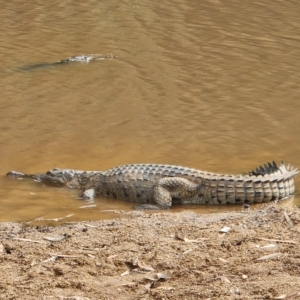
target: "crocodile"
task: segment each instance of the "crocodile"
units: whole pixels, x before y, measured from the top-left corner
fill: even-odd
[[[13,178],[31,178],[39,182],[81,189],[83,199],[92,200],[95,196],[100,195],[142,203],[151,203],[160,208],[170,208],[172,204],[226,204],[259,203],[285,199],[293,195],[295,190],[294,178],[298,173],[298,169],[282,162],[279,166],[274,162],[259,167],[243,175],[229,175],[213,173],[185,167],[171,165],[151,164],[135,164],[119,166],[105,171],[85,171],[55,168],[44,173],[31,175],[14,171],[10,171],[7,176]]]
[[[92,61],[99,60],[111,60],[115,58],[116,57],[112,54],[108,54],[110,55],[103,56],[99,54],[93,54],[89,55],[81,55],[70,57],[69,58],[54,62],[42,63],[35,64],[23,66],[21,69],[24,71],[28,71],[41,68],[54,66],[58,65],[62,65],[75,62],[84,63],[88,63]]]

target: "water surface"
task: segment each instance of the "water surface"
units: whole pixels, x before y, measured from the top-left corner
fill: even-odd
[[[300,143],[299,127],[300,63],[300,3],[293,1],[220,1],[216,0],[198,1],[96,1],[88,0],[83,3],[75,3],[67,1],[1,2],[0,65],[1,114],[0,125],[0,198],[1,204],[0,221],[28,221],[39,217],[56,218],[73,214],[71,220],[100,219],[112,216],[108,213],[99,211],[110,209],[131,210],[133,203],[98,197],[94,209],[79,209],[84,203],[77,199],[79,192],[66,189],[50,188],[34,182],[9,180],[4,176],[8,170],[16,170],[29,173],[41,172],[54,167],[90,170],[103,170],[120,164],[135,163],[158,163],[182,165],[210,171],[235,174],[246,171],[270,160],[284,160],[300,167],[299,151]],[[116,58],[84,64],[77,63],[24,70],[24,66],[54,62],[79,54],[113,54]],[[240,207],[191,207],[200,212],[236,209]],[[300,205],[298,190],[292,203]],[[296,188],[300,187],[300,176],[296,181]]]

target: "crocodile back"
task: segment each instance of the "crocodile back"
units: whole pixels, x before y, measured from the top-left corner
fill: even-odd
[[[102,173],[107,177],[107,181],[116,180],[116,179],[121,182],[127,182],[135,180],[155,182],[160,179],[164,177],[177,177],[186,178],[194,182],[196,182],[202,179],[201,174],[204,173],[195,169],[184,167],[172,165],[150,164],[132,164],[130,165],[125,165],[116,167],[108,170]]]
[[[150,202],[153,198],[153,187],[158,180],[165,177],[175,177],[184,178],[192,182],[202,186],[201,193],[186,203],[205,204],[224,204],[247,203],[255,203],[268,202],[274,200],[278,200],[287,198],[294,194],[295,189],[294,182],[294,178],[298,173],[297,169],[283,163],[279,167],[274,163],[259,167],[246,175],[230,175],[207,172],[185,167],[170,165],[148,164],[136,164],[119,166],[103,172],[103,178],[106,189],[106,195],[110,197],[112,192],[114,197],[126,199],[137,202]]]

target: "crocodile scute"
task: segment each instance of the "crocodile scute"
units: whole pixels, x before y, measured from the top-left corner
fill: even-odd
[[[31,178],[37,181],[45,183],[66,186],[70,188],[77,188],[83,190],[83,199],[92,199],[96,194],[141,203],[152,203],[162,208],[169,208],[174,203],[187,204],[224,204],[259,203],[285,199],[291,197],[295,192],[294,178],[298,173],[298,169],[282,162],[279,166],[274,162],[259,167],[249,172],[245,175],[230,175],[206,172],[191,168],[171,165],[151,164],[135,164],[119,166],[105,171],[85,171],[55,168],[44,173],[31,175],[13,171],[9,172],[7,176],[15,178]]]

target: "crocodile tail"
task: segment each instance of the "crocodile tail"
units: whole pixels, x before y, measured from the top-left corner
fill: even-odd
[[[293,167],[290,165],[286,165],[282,162],[279,166],[274,162],[272,163],[268,163],[255,169],[244,176],[240,175],[236,176],[206,173],[203,174],[204,195],[205,199],[212,199],[206,203],[223,204],[252,203],[257,203],[268,202],[274,200],[279,200],[287,198],[293,195],[295,190],[294,177],[299,173],[298,169]]]
[[[273,161],[272,163],[268,163],[261,166],[250,172],[248,176],[245,176],[246,184],[248,188],[249,193],[248,202],[267,202],[273,200],[279,200],[287,198],[293,195],[295,190],[294,177],[299,173],[298,169],[294,167],[289,164],[287,165],[282,162],[279,166]]]

